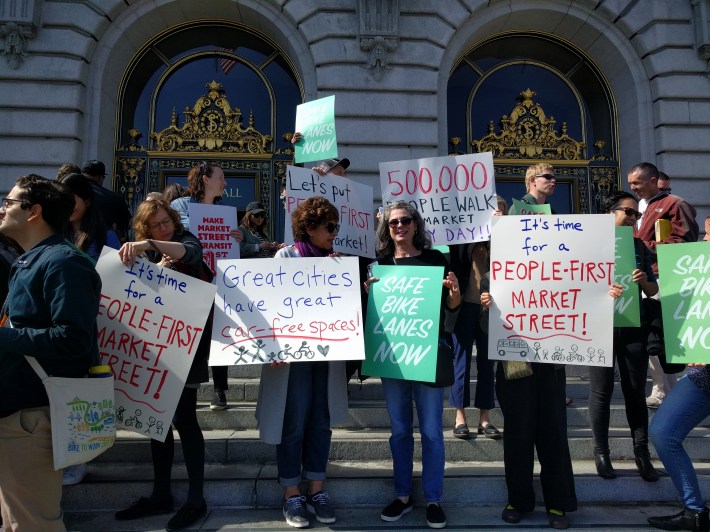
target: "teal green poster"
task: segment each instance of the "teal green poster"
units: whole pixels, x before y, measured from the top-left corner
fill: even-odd
[[[656,246],[659,269],[659,287],[661,298],[666,357],[670,363],[710,363],[710,242],[704,242],[660,245]]]
[[[380,280],[370,285],[365,332],[365,342],[366,358],[362,365],[362,373],[368,375],[429,382],[435,382],[442,283],[444,267],[424,266],[388,266],[374,265],[371,273]]]
[[[623,289],[622,295],[614,301],[614,327],[640,327],[640,302],[638,285],[632,281],[633,271],[637,268],[633,239],[633,228],[628,226],[615,226],[616,237],[614,282],[622,285]]]
[[[295,146],[295,163],[315,161],[330,158],[337,158],[338,154],[334,113],[335,96],[330,96],[302,104],[297,106],[295,129],[302,134],[303,138]]]
[[[523,215],[536,214],[551,215],[551,206],[548,204],[540,204],[534,205],[525,203],[517,199],[513,199],[513,204],[509,210],[509,215]]]

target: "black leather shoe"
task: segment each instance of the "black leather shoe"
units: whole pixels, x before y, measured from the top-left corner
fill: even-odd
[[[677,514],[668,516],[650,517],[647,518],[648,523],[653,527],[664,530],[679,530],[702,531],[706,531],[710,530],[710,520],[708,507],[701,512],[697,512],[685,508]]]
[[[509,504],[502,511],[501,517],[503,521],[513,524],[519,523],[522,518],[522,513]]]
[[[151,499],[142,497],[132,504],[129,508],[116,512],[115,519],[120,521],[125,520],[132,520],[150,516],[171,513],[173,510],[173,502],[172,497],[163,501],[154,501]]]
[[[470,435],[469,428],[466,423],[461,423],[463,424],[456,425],[453,431],[453,437],[461,439],[468,439]]]
[[[501,434],[496,427],[489,423],[489,424],[485,426],[479,425],[477,430],[478,434],[483,434],[487,438],[496,440],[501,438]]]
[[[596,469],[598,474],[601,478],[608,479],[613,479],[617,476],[611,462],[609,453],[599,453],[595,452],[594,456]]]
[[[205,515],[207,511],[206,502],[203,500],[201,504],[195,505],[187,501],[168,522],[166,526],[166,531],[173,531],[182,530],[192,525],[199,519]]]
[[[659,475],[651,462],[650,454],[647,448],[642,448],[634,451],[635,455],[635,462],[642,479],[648,482],[655,482],[659,479]]]

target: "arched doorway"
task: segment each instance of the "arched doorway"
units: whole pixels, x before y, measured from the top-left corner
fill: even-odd
[[[295,118],[295,108],[303,99],[302,83],[289,57],[268,36],[243,24],[221,20],[205,20],[186,23],[172,27],[156,36],[140,48],[128,65],[119,88],[115,148],[116,187],[133,208],[150,192],[159,191],[172,182],[184,182],[191,167],[204,161],[217,162],[222,165],[228,183],[223,202],[243,209],[249,201],[258,200],[267,205],[271,215],[270,232],[275,239],[283,224],[279,196],[281,179],[292,160],[290,134]]]
[[[551,199],[554,210],[561,213],[582,213],[597,212],[601,198],[619,185],[618,141],[616,108],[609,85],[595,64],[579,49],[548,34],[532,32],[510,32],[491,37],[472,46],[458,57],[451,69],[448,86],[448,130],[452,151],[456,153],[493,151],[497,191],[509,201],[525,194],[523,175],[528,165],[544,161],[554,164],[558,178],[555,195]]]

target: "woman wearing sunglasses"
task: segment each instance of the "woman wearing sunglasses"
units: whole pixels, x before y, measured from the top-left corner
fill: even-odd
[[[627,418],[632,438],[636,465],[641,477],[650,483],[658,480],[659,476],[651,462],[648,446],[648,413],[645,396],[648,366],[648,354],[647,350],[648,326],[644,321],[644,306],[641,304],[641,327],[614,327],[614,360],[618,365]],[[614,367],[590,367],[589,368],[590,383],[589,411],[594,444],[594,458],[598,475],[607,480],[617,477],[610,459],[609,438],[610,404],[614,386]],[[658,291],[658,286],[652,268],[651,252],[643,252],[645,246],[641,240],[634,238],[636,268],[630,272],[616,272],[630,275],[630,279],[646,297],[653,297]],[[641,216],[636,198],[628,192],[619,191],[610,195],[603,203],[603,212],[614,215],[616,226],[633,226]]]
[[[248,204],[245,214],[241,221],[239,228],[242,232],[244,237],[240,246],[240,258],[267,258],[273,256],[274,253],[284,245],[275,242],[271,242],[265,232],[266,224],[266,213],[263,204],[255,201]]]
[[[414,449],[412,400],[416,405],[422,444],[422,484],[426,505],[426,524],[433,529],[446,527],[446,516],[439,504],[443,494],[445,453],[443,437],[443,388],[434,384],[382,377],[383,390],[391,424],[390,446],[393,459],[395,498],[381,513],[381,519],[388,522],[396,521],[413,509],[412,484],[413,456]],[[431,239],[425,228],[421,215],[408,203],[400,201],[386,206],[377,230],[378,264],[401,266],[443,266],[445,273],[442,283],[440,328],[439,333],[440,337],[453,331],[460,304],[460,294],[458,281],[454,273],[450,271],[448,262],[442,253],[431,249]],[[365,290],[378,279],[370,278],[365,283]]]
[[[344,361],[300,361],[296,363],[274,363],[263,366],[256,411],[261,440],[276,447],[277,466],[279,482],[284,489],[283,514],[288,525],[298,528],[310,527],[310,511],[320,523],[334,523],[336,518],[324,488],[332,433],[331,427],[343,422],[347,416],[347,387]],[[339,229],[337,208],[324,198],[316,196],[303,201],[290,215],[295,244],[281,248],[274,258],[322,257],[338,256],[331,250]],[[307,496],[302,496],[298,488],[303,477],[309,482]]]

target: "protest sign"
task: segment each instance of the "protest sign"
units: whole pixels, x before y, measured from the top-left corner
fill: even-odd
[[[548,204],[528,204],[516,199],[513,199],[513,204],[508,213],[510,215],[525,215],[540,214],[551,215],[551,206]]]
[[[295,129],[302,134],[303,139],[295,144],[295,162],[300,163],[308,161],[315,161],[328,158],[337,158],[338,154],[334,112],[335,96],[329,96],[317,100],[298,105],[296,109],[296,118]]]
[[[333,244],[334,251],[371,258],[375,258],[375,229],[376,221],[373,208],[373,191],[372,187],[351,180],[347,178],[331,174],[323,176],[304,168],[287,166],[286,189],[286,212],[284,232],[284,242],[289,243],[293,241],[291,214],[301,202],[313,196],[323,196],[338,209],[340,228]]]
[[[141,259],[128,268],[122,264],[116,251],[105,246],[96,267],[102,281],[102,293],[97,321],[99,350],[102,364],[110,365],[115,381],[117,426],[164,442],[171,423],[214,299],[215,286]]]
[[[483,153],[379,163],[383,203],[388,204],[398,201],[406,201],[420,212],[425,222],[426,229],[430,234],[434,245],[459,244],[490,240],[490,220],[497,207],[492,153]]]
[[[327,257],[323,258],[295,258],[253,259],[246,261],[221,260],[218,265],[217,288],[209,364],[214,366],[293,362],[364,359],[363,320],[360,299],[358,261],[356,257]]]
[[[217,260],[230,259],[236,259],[240,258],[239,243],[229,235],[231,231],[237,228],[237,212],[235,207],[229,206],[213,205],[197,203],[189,203],[190,232],[199,239],[203,246],[203,259],[215,276]]]
[[[669,363],[693,363],[710,364],[710,242],[702,242],[656,246],[659,269],[659,288],[660,288],[666,358]]]
[[[622,285],[623,289],[622,295],[614,300],[614,327],[640,327],[640,297],[638,285],[633,282],[633,272],[637,267],[633,236],[633,228],[629,226],[615,226],[616,236],[614,282]]]
[[[547,216],[511,216],[495,217],[493,221],[490,276],[491,280],[490,292],[494,302],[489,314],[489,351],[491,360],[524,360],[535,362],[598,366],[612,366],[613,299],[608,293],[614,271],[614,217],[606,215]]]
[[[388,266],[374,265],[371,273],[380,280],[370,285],[365,335],[366,359],[362,365],[362,373],[368,375],[429,382],[435,382],[436,376],[442,282],[444,271],[443,267],[427,266]]]

